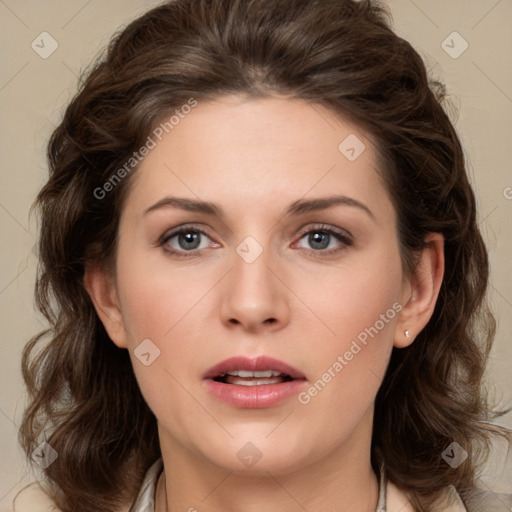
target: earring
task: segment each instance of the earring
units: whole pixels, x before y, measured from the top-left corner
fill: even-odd
[[[405,330],[404,335],[405,333],[406,338],[410,338],[411,335],[410,334],[409,330]]]

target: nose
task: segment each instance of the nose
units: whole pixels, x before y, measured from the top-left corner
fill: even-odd
[[[248,332],[271,331],[282,329],[289,321],[290,316],[289,301],[290,292],[286,286],[284,276],[278,271],[279,265],[265,248],[260,256],[250,263],[235,253],[233,269],[228,275],[222,293],[221,315],[223,323],[229,328],[233,329],[237,326]]]

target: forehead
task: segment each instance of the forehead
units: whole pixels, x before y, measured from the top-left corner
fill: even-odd
[[[158,137],[152,135],[155,144],[134,175],[129,201],[140,209],[152,201],[158,201],[164,193],[218,201],[240,206],[269,206],[268,197],[272,196],[274,202],[290,202],[306,195],[320,195],[342,193],[355,199],[376,204],[388,201],[381,175],[376,148],[370,135],[356,125],[343,119],[324,107],[301,100],[281,97],[257,99],[234,95],[222,97],[215,101],[199,102],[187,115],[182,115],[178,123]]]

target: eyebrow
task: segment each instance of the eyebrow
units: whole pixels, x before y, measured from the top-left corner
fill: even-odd
[[[363,203],[355,199],[342,195],[333,195],[329,196],[311,199],[301,199],[291,203],[284,215],[299,215],[315,211],[323,210],[340,205],[354,207],[366,212],[375,221],[374,213]],[[170,196],[166,196],[145,210],[144,215],[150,212],[163,208],[176,208],[191,212],[203,213],[209,215],[215,216],[221,219],[225,219],[225,214],[222,209],[214,203],[206,201]]]

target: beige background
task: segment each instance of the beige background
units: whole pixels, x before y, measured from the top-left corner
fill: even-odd
[[[75,92],[78,73],[105,44],[115,30],[158,2],[146,0],[46,0],[0,0],[0,20],[1,38],[0,55],[1,155],[0,220],[1,232],[0,307],[2,334],[0,364],[0,511],[11,510],[11,502],[17,490],[32,479],[15,440],[23,404],[23,387],[20,372],[20,353],[26,340],[45,325],[34,311],[32,294],[35,276],[36,258],[33,249],[37,235],[36,222],[29,215],[30,205],[46,177],[45,145],[54,126],[58,123],[64,107]],[[512,241],[512,61],[511,0],[389,0],[397,32],[412,43],[425,59],[434,76],[446,82],[451,103],[458,109],[458,116],[452,115],[465,146],[471,177],[477,192],[480,210],[480,224],[488,243],[492,267],[492,300],[499,319],[499,330],[486,377],[502,405],[512,406],[512,345],[509,338],[512,327],[512,280],[511,265]],[[58,42],[58,49],[45,60],[30,47],[32,42],[45,30]],[[455,59],[443,50],[441,43],[456,30],[470,46]],[[512,483],[504,476],[501,482],[494,478],[492,482],[499,490],[512,490]],[[447,40],[454,53],[462,48],[463,39],[451,36]],[[504,454],[498,449],[495,462],[502,465]],[[500,421],[512,428],[512,414]]]

